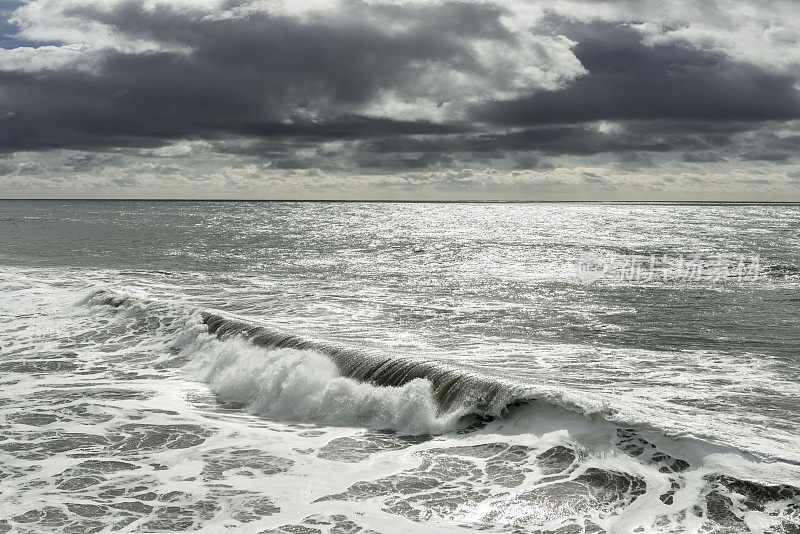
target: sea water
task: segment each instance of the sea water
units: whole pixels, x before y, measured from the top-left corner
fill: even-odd
[[[529,204],[236,202],[0,201],[0,532],[200,531],[289,532],[715,532],[800,532],[800,205],[533,203]]]

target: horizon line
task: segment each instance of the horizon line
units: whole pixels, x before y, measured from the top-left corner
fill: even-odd
[[[756,205],[760,204],[783,205],[800,205],[800,201],[738,200],[603,200],[487,200],[467,199],[463,200],[453,199],[428,200],[424,199],[293,199],[221,199],[187,198],[176,199],[156,198],[0,198],[1,202],[12,201],[48,201],[63,202],[67,201],[89,202],[93,201],[100,202],[242,202],[265,203],[385,203],[450,204],[544,204],[548,203],[581,204],[591,203],[596,204],[703,204],[726,205]]]

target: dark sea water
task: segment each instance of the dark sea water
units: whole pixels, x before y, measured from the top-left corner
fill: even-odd
[[[483,530],[507,532],[800,532],[800,205],[509,204],[0,201],[0,532],[155,532],[180,530],[264,532],[449,532]]]

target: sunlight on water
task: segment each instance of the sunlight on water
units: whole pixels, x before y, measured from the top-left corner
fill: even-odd
[[[799,370],[797,366],[800,209],[789,206],[701,206],[114,203],[0,203],[4,269],[0,273],[4,332],[0,355],[0,530],[97,532],[113,525],[128,531],[243,528],[271,532],[382,532],[487,530],[517,532],[797,532],[800,528]],[[603,257],[759,256],[759,272],[753,279],[578,279],[575,262],[588,250]]]

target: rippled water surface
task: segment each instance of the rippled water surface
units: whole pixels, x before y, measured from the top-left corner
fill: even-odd
[[[458,204],[0,201],[0,314],[4,331],[0,345],[0,531],[163,531],[230,528],[256,532],[418,532],[489,530],[521,532],[800,532],[800,293],[800,205]],[[588,255],[616,265],[658,263],[652,272],[587,282],[576,267]],[[747,277],[737,276],[734,268],[745,259]]]

